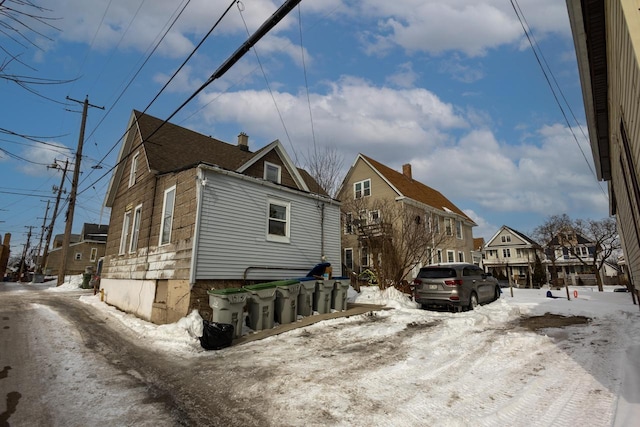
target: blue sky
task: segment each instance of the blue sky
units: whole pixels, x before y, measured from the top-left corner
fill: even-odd
[[[212,83],[170,121],[234,144],[239,132],[245,132],[254,151],[278,138],[301,168],[312,149],[336,148],[346,170],[361,152],[397,170],[411,162],[414,178],[438,190],[476,221],[474,236],[489,238],[504,224],[528,234],[550,215],[566,213],[571,217],[600,219],[609,215],[605,184],[596,182],[586,130],[579,78],[564,0],[519,0],[513,3],[522,13],[563,109],[557,103],[509,0],[360,0],[304,1],[222,77]],[[284,1],[255,0],[236,3],[183,69],[152,104],[160,90],[232,1],[116,0],[52,0],[45,3],[56,30],[37,26],[41,34],[25,33],[39,48],[0,37],[0,44],[23,62],[9,62],[3,73],[73,81],[67,84],[32,87],[55,103],[32,94],[8,80],[0,80],[1,106],[0,127],[45,142],[46,144],[0,133],[0,233],[12,233],[12,253],[21,253],[29,225],[35,227],[31,245],[37,245],[48,198],[53,201],[52,187],[60,182],[61,172],[45,166],[74,156],[78,140],[81,104],[65,100],[68,96],[106,109],[89,108],[73,232],[78,233],[84,222],[108,223],[110,213],[102,207],[110,174],[131,110],[137,109],[163,119],[172,113],[248,38]],[[184,5],[184,10],[155,50],[158,40]],[[64,206],[53,233],[64,232]]]

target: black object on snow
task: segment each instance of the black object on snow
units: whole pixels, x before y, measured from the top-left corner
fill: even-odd
[[[204,328],[202,337],[200,339],[201,346],[206,350],[219,350],[231,346],[234,334],[234,326],[231,324],[212,322],[203,319]]]
[[[549,289],[546,294],[546,297],[555,299],[559,298],[561,298],[553,295],[552,294],[550,290]]]
[[[314,277],[318,276],[322,277],[325,272],[326,267],[332,266],[331,265],[331,264],[327,262],[323,263],[320,263],[314,266],[312,270],[310,270],[306,277]]]

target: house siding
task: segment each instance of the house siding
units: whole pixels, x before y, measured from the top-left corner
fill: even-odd
[[[321,237],[320,210],[315,201],[304,194],[297,194],[247,180],[207,170],[205,174],[207,185],[202,188],[202,211],[196,259],[196,280],[237,280],[245,277],[249,280],[271,280],[304,276],[313,266],[321,261]],[[334,266],[334,275],[340,275],[340,217],[338,204],[326,204],[325,209],[324,237],[327,262]],[[290,203],[290,243],[267,241],[267,212],[269,199]],[[257,268],[268,267],[275,270]],[[276,268],[295,268],[280,270]]]
[[[640,237],[638,233],[640,217],[640,203],[631,184],[631,175],[640,176],[640,111],[639,107],[640,91],[640,70],[638,66],[638,59],[640,52],[640,24],[637,19],[637,5],[635,1],[626,0],[606,2],[606,15],[609,20],[607,26],[607,62],[609,69],[609,84],[610,150],[612,166],[612,174],[611,187],[615,196],[615,206],[619,229],[622,233],[624,251],[631,278],[637,288],[640,284]],[[631,161],[627,158],[620,130],[620,122],[623,121],[627,134],[631,156]],[[635,170],[624,170],[632,163]]]
[[[109,236],[107,240],[106,259],[103,276],[107,278],[120,279],[189,279],[189,273],[192,248],[192,238],[195,226],[196,198],[196,168],[157,177],[146,168],[146,159],[141,149],[138,159],[139,171],[136,183],[129,188],[127,174],[119,183],[118,194],[112,207]],[[127,210],[133,211],[137,205],[142,205],[141,220],[137,249],[135,253],[119,254],[124,215]],[[159,246],[159,239],[165,190],[176,185],[176,195],[172,228],[171,244]],[[129,173],[131,157],[126,161],[125,170]]]

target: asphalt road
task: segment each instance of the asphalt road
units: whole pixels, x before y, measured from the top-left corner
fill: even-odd
[[[78,300],[79,296],[92,291],[66,292],[47,292],[35,285],[0,282],[0,426],[88,426],[99,425],[172,426],[247,426],[267,424],[259,411],[252,411],[251,405],[240,397],[227,395],[229,382],[237,373],[227,364],[211,359],[195,361],[162,354],[143,347],[122,330],[122,326]]]

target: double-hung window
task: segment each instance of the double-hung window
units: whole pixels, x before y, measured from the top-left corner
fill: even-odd
[[[90,262],[95,262],[97,259],[97,248],[91,248],[90,257]]]
[[[353,222],[353,214],[350,212],[345,214],[345,234],[352,234],[354,233]]]
[[[276,200],[268,200],[268,219],[267,240],[279,242],[289,243],[290,239],[290,203]]]
[[[455,221],[456,231],[456,235],[457,239],[461,239],[463,238],[462,229],[462,221],[458,220]]]
[[[369,179],[365,180],[354,183],[354,198],[357,199],[364,197],[370,196],[371,194],[371,181],[372,180]]]
[[[138,165],[139,153],[136,153],[132,158],[131,162],[131,166],[129,178],[128,187],[131,187],[135,184],[136,180],[137,169]]]
[[[170,243],[171,239],[171,235],[174,211],[176,192],[176,185],[164,191],[164,199],[163,206],[161,227],[160,234],[160,239],[159,244],[164,245]]]
[[[451,236],[453,235],[452,222],[453,220],[450,218],[445,218],[445,233],[447,236]]]
[[[140,232],[141,215],[142,205],[138,205],[134,210],[132,227],[130,244],[129,245],[129,253],[133,253],[137,251],[138,244],[139,230]]]
[[[131,223],[132,211],[128,211],[124,213],[123,223],[121,237],[119,250],[119,254],[122,255],[126,253],[127,245],[129,238],[129,234]]]

